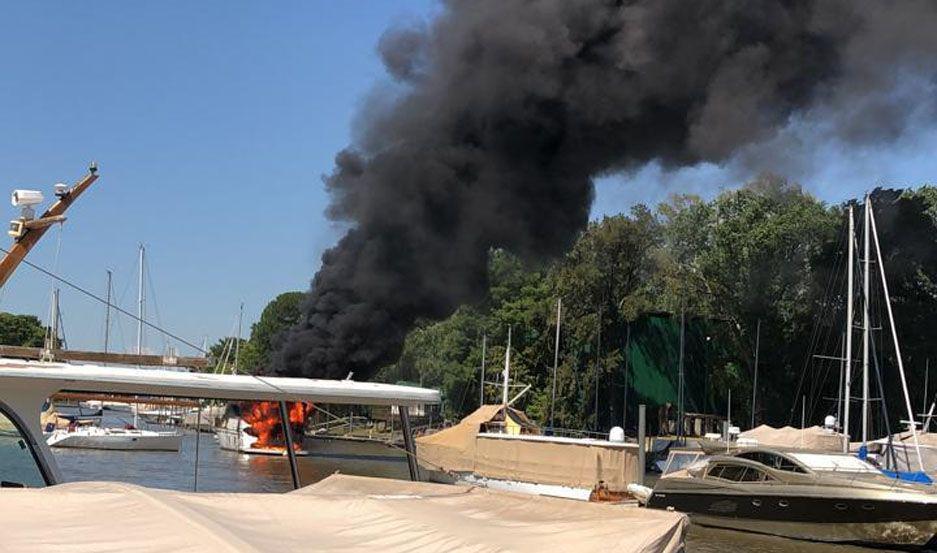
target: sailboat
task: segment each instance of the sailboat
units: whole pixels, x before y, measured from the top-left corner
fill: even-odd
[[[123,428],[103,427],[103,417],[100,425],[71,425],[64,429],[55,429],[45,434],[46,442],[50,447],[111,450],[180,451],[182,435],[179,431],[152,431],[138,428],[139,420],[138,402],[134,401],[129,404],[133,417],[133,423]],[[143,325],[145,312],[144,274],[145,248],[141,243],[139,250],[138,287],[137,341],[136,353],[142,356],[143,336]]]

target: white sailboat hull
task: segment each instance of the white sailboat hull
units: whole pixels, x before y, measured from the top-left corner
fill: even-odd
[[[50,447],[113,450],[155,451],[180,451],[182,434],[175,432],[159,432],[143,430],[133,430],[101,428],[81,428],[70,432],[66,430],[56,430],[48,434],[46,440]]]

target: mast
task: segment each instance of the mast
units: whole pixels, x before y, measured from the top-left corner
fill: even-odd
[[[504,362],[503,379],[502,402],[505,411],[505,417],[509,398],[510,364],[510,359],[512,326],[508,326],[508,338]]]
[[[484,406],[484,389],[485,383],[486,361],[486,344],[487,338],[486,334],[483,334],[482,344],[481,359],[481,368],[479,400],[479,407]]]
[[[558,360],[559,356],[561,321],[561,311],[562,307],[561,298],[557,298],[557,316],[555,340],[554,362],[551,399],[550,420],[550,427],[554,428],[554,421],[555,405],[557,385]]]
[[[863,280],[863,388],[862,411],[862,445],[867,447],[868,435],[869,393],[869,349],[870,327],[869,302],[870,294],[870,206],[871,198],[867,193],[865,202],[864,219],[864,244],[863,269],[864,273]]]
[[[145,246],[141,243],[139,246],[138,289],[137,334],[136,343],[136,353],[141,356],[143,352],[143,338],[144,326],[143,324],[145,313],[144,278]]]
[[[681,309],[679,340],[678,377],[678,400],[677,433],[678,441],[681,441],[684,436],[683,420],[684,416],[685,391],[684,358],[685,332],[685,310]]]
[[[112,284],[112,271],[107,269],[106,303],[105,322],[104,347],[104,353],[108,353],[109,343],[110,315]]]
[[[854,301],[854,253],[855,247],[854,208],[851,203],[848,210],[849,216],[848,226],[849,230],[847,239],[848,247],[848,260],[847,309],[845,329],[846,333],[845,344],[845,370],[844,379],[845,383],[844,398],[844,410],[842,426],[844,436],[843,447],[843,452],[848,454],[851,393],[851,361],[854,315],[853,311]]]
[[[753,390],[752,395],[751,420],[751,428],[755,428],[755,419],[757,390],[758,370],[759,360],[760,338],[761,321],[760,318],[757,320],[756,331],[755,357],[754,364]]]
[[[49,337],[47,343],[46,349],[51,352],[57,349],[60,344],[58,344],[59,328],[60,321],[59,316],[59,288],[54,287],[52,291],[51,300]]]
[[[237,335],[235,345],[234,360],[234,364],[232,373],[237,375],[239,366],[239,347],[241,339],[242,331],[243,309],[244,305],[241,301],[239,312],[238,322],[237,329]]]
[[[910,396],[905,375],[904,366],[898,339],[883,262],[879,238],[876,227],[874,218],[869,210],[868,218],[871,224],[871,229],[875,238],[876,257],[882,284],[888,318],[892,336],[908,417],[910,432],[913,438],[914,444],[918,459],[919,467],[923,473],[924,469],[917,432],[916,422],[911,403]],[[867,206],[871,202],[870,197],[867,201]]]

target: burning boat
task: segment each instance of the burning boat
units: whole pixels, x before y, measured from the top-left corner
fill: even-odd
[[[250,454],[283,455],[287,453],[286,439],[283,435],[278,402],[264,401],[242,402],[229,404],[223,419],[223,425],[215,430],[215,434],[221,449]],[[311,404],[303,402],[288,403],[288,414],[289,424],[294,435],[302,436],[306,420],[313,408]],[[309,453],[303,449],[300,442],[294,444],[294,450],[297,455],[305,455]]]

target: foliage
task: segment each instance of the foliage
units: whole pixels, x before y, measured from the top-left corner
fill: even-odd
[[[816,364],[813,355],[840,355],[844,313],[844,206],[827,206],[794,184],[777,176],[765,175],[707,201],[695,196],[675,196],[652,211],[644,206],[590,224],[567,254],[546,267],[531,266],[501,249],[490,252],[488,300],[477,306],[464,306],[445,321],[425,321],[409,334],[400,362],[381,371],[379,379],[415,381],[442,390],[447,417],[458,418],[478,405],[482,336],[486,336],[486,381],[500,380],[508,325],[512,329],[512,380],[532,387],[517,403],[541,423],[550,423],[557,298],[562,298],[563,312],[554,419],[556,426],[604,431],[626,417],[633,426],[635,403],[648,400],[627,372],[626,347],[631,329],[651,313],[671,313],[675,325],[683,311],[701,344],[688,344],[688,357],[697,356],[705,375],[687,375],[688,386],[705,386],[706,390],[688,390],[707,399],[700,408],[725,413],[731,388],[733,420],[749,424],[757,326],[761,325],[756,421],[784,425],[800,414],[800,398],[808,395],[810,420],[835,411],[838,369]],[[937,189],[926,187],[916,190],[875,192],[873,196],[898,322],[911,382],[923,381],[923,360],[937,355],[937,346],[929,337],[937,322]],[[881,333],[877,339],[892,419],[900,417],[900,387],[895,384],[895,359]],[[487,385],[486,401],[500,402],[500,387]]]
[[[31,315],[21,315],[4,312],[0,312],[0,344],[16,346],[37,347],[43,347],[46,330],[38,318]]]

